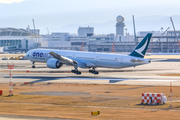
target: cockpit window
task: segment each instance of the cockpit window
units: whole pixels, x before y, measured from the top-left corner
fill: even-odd
[[[29,50],[26,54],[27,57],[30,57],[31,50],[30,52]]]

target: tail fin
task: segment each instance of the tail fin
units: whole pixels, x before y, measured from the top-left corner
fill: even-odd
[[[148,33],[144,38],[135,49],[130,55],[131,56],[144,58],[145,55],[150,41],[152,34],[153,33]]]

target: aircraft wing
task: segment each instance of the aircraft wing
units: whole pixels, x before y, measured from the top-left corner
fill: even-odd
[[[60,61],[61,63],[70,65],[77,66],[81,68],[93,67],[97,67],[92,63],[84,60],[78,60],[80,61],[76,60],[73,60],[66,57],[65,57],[53,52],[50,52],[49,54]]]
[[[77,65],[77,62],[74,60],[68,58],[60,55],[56,53],[52,52],[48,53],[55,58],[57,59],[64,64]]]

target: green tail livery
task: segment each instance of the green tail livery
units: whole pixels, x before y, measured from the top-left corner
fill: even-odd
[[[139,44],[135,49],[130,55],[131,56],[144,58],[145,55],[150,41],[152,34],[153,33],[148,33],[145,37]]]

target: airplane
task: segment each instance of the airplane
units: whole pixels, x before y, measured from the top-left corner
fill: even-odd
[[[35,49],[31,50],[26,53],[25,58],[31,61],[33,64],[32,68],[35,68],[34,63],[37,62],[42,62],[46,63],[48,68],[54,69],[58,69],[62,67],[63,64],[74,66],[74,68],[71,72],[78,75],[81,75],[81,72],[77,69],[79,68],[90,69],[89,72],[95,75],[99,74],[99,72],[95,69],[99,67],[106,68],[114,68],[116,69],[130,67],[134,67],[140,65],[147,64],[151,62],[152,61],[148,59],[144,59],[145,54],[147,50],[152,34],[150,33],[149,32],[134,50],[130,55],[111,54],[105,53],[86,52],[78,51],[66,51],[62,50],[44,49]]]

